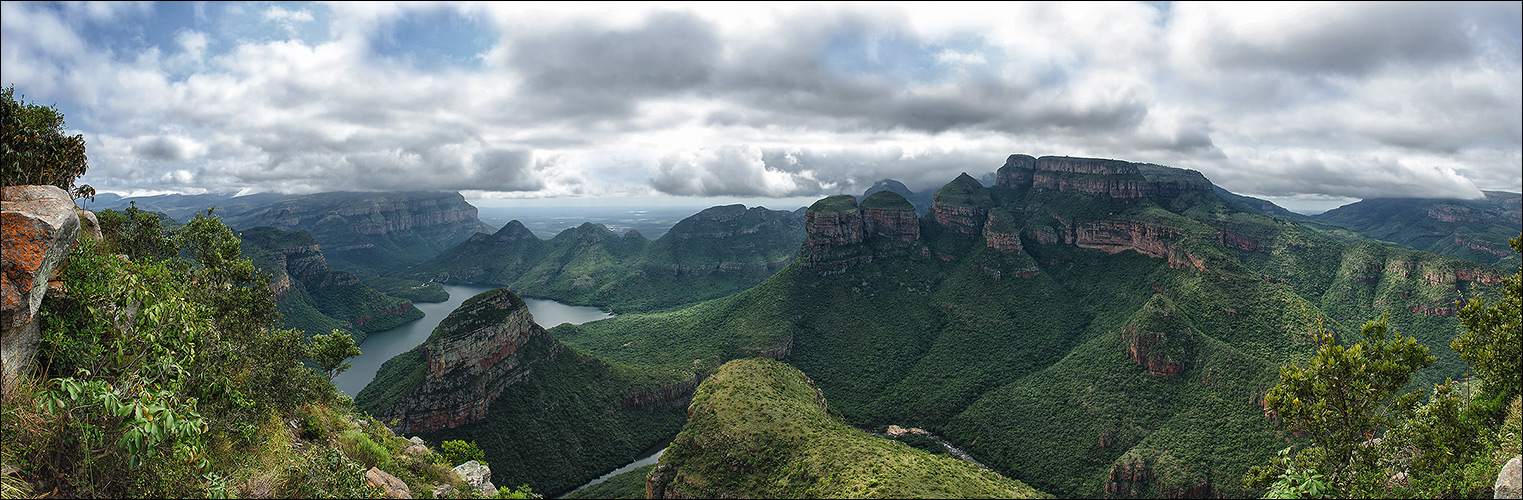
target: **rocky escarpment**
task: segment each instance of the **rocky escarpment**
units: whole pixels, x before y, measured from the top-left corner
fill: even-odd
[[[0,343],[0,362],[3,366],[3,376],[0,380],[0,390],[8,394],[16,377],[30,368],[37,346],[40,322],[38,314],[54,274],[76,244],[80,230],[80,219],[72,200],[65,190],[54,186],[5,186],[0,197],[0,233],[4,234],[0,247],[0,267],[4,268],[0,281]]]
[[[994,204],[987,191],[981,184],[966,173],[962,173],[935,193],[932,209],[936,222],[952,231],[976,237],[981,235],[981,230],[988,216],[988,211]]]
[[[1122,330],[1121,337],[1128,358],[1145,368],[1153,375],[1176,375],[1186,369],[1185,363],[1190,353],[1194,334],[1193,329],[1183,317],[1177,314],[1173,302],[1164,295],[1155,294]]]
[[[1107,159],[1048,156],[1036,158],[1026,155],[1011,155],[996,174],[996,187],[1013,189],[1033,189],[1084,193],[1120,199],[1147,197],[1173,197],[1192,192],[1210,193],[1213,185],[1197,171]]]
[[[982,232],[987,246],[1003,253],[1008,254],[1023,250],[1014,216],[1003,208],[995,208],[990,211]]]
[[[289,231],[304,230],[311,232],[321,244],[328,257],[349,269],[377,269],[397,267],[422,261],[477,233],[492,230],[477,218],[477,210],[458,193],[450,192],[341,193],[316,194],[290,198],[227,218],[229,226],[240,229],[267,226]]]
[[[1040,226],[1027,228],[1026,235],[1041,244],[1063,243],[1102,251],[1113,254],[1129,250],[1153,257],[1166,259],[1171,267],[1176,269],[1193,268],[1202,271],[1206,270],[1204,263],[1200,258],[1177,249],[1177,243],[1187,235],[1184,231],[1170,227],[1135,221],[1116,221],[1076,222],[1054,215],[1057,225]]]
[[[866,233],[906,243],[917,241],[919,237],[919,220],[914,206],[905,197],[890,191],[879,191],[869,195],[862,200],[861,209]]]
[[[1193,474],[1188,466],[1170,455],[1152,450],[1131,450],[1112,464],[1104,488],[1108,496],[1126,498],[1166,498],[1171,499],[1220,497],[1208,478],[1198,474]],[[1182,474],[1187,477],[1169,477]]]
[[[422,433],[457,427],[484,418],[492,402],[508,387],[528,375],[533,365],[553,358],[565,348],[536,323],[523,300],[507,289],[496,289],[469,299],[444,319],[418,351],[424,365],[421,384],[392,405],[375,412],[384,420],[398,419],[396,430],[409,433]],[[525,351],[537,351],[532,357]]]
[[[285,317],[286,327],[313,332],[324,332],[341,327],[353,333],[381,331],[423,316],[409,300],[388,296],[364,284],[352,273],[330,269],[322,248],[311,234],[305,231],[284,231],[271,227],[260,227],[240,231],[242,253],[260,269],[271,274],[271,289],[275,292],[277,305]],[[363,334],[356,334],[357,340],[363,340]]]
[[[352,232],[367,235],[377,235],[465,223],[475,229],[479,222],[477,209],[466,202],[460,193],[446,192],[397,192],[380,194],[370,193],[326,193],[284,200],[261,212],[247,216],[267,221],[269,226],[287,230],[310,227],[322,219],[334,215],[344,218]]]
[[[930,255],[920,242],[918,219],[913,216],[913,206],[899,194],[881,190],[864,200],[865,206],[858,206],[855,198],[849,195],[831,196],[816,202],[805,212],[805,242],[800,253],[803,268],[817,272],[823,276],[841,273],[857,264],[869,262],[875,259],[904,255]]]

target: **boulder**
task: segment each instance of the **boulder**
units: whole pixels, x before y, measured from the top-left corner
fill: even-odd
[[[54,186],[5,186],[0,196],[0,264],[4,269],[0,281],[0,359],[3,369],[3,390],[8,393],[16,376],[29,368],[35,353],[39,330],[37,315],[53,274],[71,251],[78,237],[80,222],[72,200],[64,190]]]
[[[387,498],[398,499],[412,498],[410,489],[404,482],[392,475],[375,467],[371,467],[365,474],[365,478],[367,483],[383,491]]]
[[[1494,499],[1518,499],[1523,498],[1523,478],[1519,478],[1523,473],[1523,455],[1512,457],[1501,470],[1494,484]]]
[[[454,468],[453,472],[463,480],[475,488],[488,495],[495,495],[497,491],[497,487],[491,483],[491,471],[488,466],[482,464],[477,461],[473,460],[462,464]]]
[[[101,226],[95,213],[91,211],[82,209],[77,209],[77,214],[79,218],[81,227],[80,234],[90,238],[98,242],[104,239]]]

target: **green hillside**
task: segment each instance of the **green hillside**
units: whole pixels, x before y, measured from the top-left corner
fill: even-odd
[[[271,274],[276,293],[277,310],[282,314],[285,327],[316,334],[338,329],[345,329],[361,343],[367,333],[383,331],[424,316],[409,300],[386,295],[362,283],[353,274],[328,268],[324,255],[315,238],[305,231],[283,231],[270,227],[259,227],[240,231],[242,253],[261,270]]]
[[[1354,231],[1369,237],[1414,249],[1462,258],[1504,269],[1518,266],[1517,255],[1508,249],[1508,240],[1523,231],[1523,194],[1486,191],[1483,198],[1475,200],[1407,198],[1374,198],[1343,206],[1312,217],[1316,221]]]
[[[762,358],[744,358],[726,363],[698,387],[690,407],[688,421],[647,481],[669,496],[714,498],[727,497],[756,498],[1046,498],[1050,496],[988,470],[951,457],[932,454],[851,428],[830,410],[822,393],[798,370],[786,364]]]
[[[548,241],[538,239],[518,221],[512,221],[492,235],[479,234],[442,252],[439,256],[397,274],[401,277],[425,281],[505,286],[524,296],[548,298],[571,304],[603,307],[619,312],[656,310],[729,295],[760,282],[791,260],[802,240],[802,213],[730,205],[709,208],[681,221],[654,242],[636,233],[618,235],[600,225],[589,223],[566,230]]]
[[[1412,389],[1462,376],[1466,365],[1446,346],[1460,330],[1449,305],[1461,295],[1494,294],[1497,271],[1458,259],[1367,243],[1346,245],[1289,221],[1247,211],[1205,190],[1168,197],[1114,199],[1075,192],[988,188],[997,226],[1021,228],[1023,250],[1005,254],[923,216],[921,238],[932,254],[900,253],[853,264],[844,273],[825,275],[804,269],[801,258],[749,291],[674,311],[632,315],[551,331],[569,346],[602,359],[658,374],[689,374],[757,353],[781,358],[810,376],[849,424],[872,429],[891,424],[920,426],[944,435],[1001,473],[1062,497],[1136,493],[1255,495],[1238,480],[1250,466],[1266,463],[1288,438],[1264,418],[1258,402],[1284,363],[1305,359],[1315,348],[1306,334],[1317,317],[1343,339],[1356,331],[1353,327],[1388,312],[1395,329],[1428,345],[1439,361],[1416,377]],[[1160,319],[1149,304],[1167,303],[1168,320]],[[866,251],[833,253],[859,258]],[[1156,359],[1158,348],[1173,353]]]

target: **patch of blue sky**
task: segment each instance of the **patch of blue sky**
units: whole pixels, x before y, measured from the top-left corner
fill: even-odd
[[[415,10],[381,24],[369,38],[370,49],[379,57],[406,61],[422,70],[436,70],[448,67],[461,67],[478,68],[482,62],[482,55],[490,49],[500,36],[488,21],[475,15],[467,14],[452,6],[441,5],[436,8]]]
[[[965,35],[930,41],[922,40],[900,34],[873,33],[863,30],[854,30],[833,37],[826,45],[821,56],[823,69],[837,74],[856,76],[873,76],[900,82],[935,83],[972,76],[995,74],[1004,63],[1003,51],[991,46],[981,36]]]
[[[332,13],[326,4],[299,2],[275,2],[229,3],[214,2],[205,4],[205,17],[209,19],[206,31],[216,40],[227,42],[230,46],[249,42],[260,43],[274,41],[295,40],[313,46],[329,41],[332,35],[330,29]]]

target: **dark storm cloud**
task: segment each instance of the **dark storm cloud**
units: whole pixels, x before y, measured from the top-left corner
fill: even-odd
[[[631,30],[607,31],[598,26],[573,25],[557,31],[513,41],[510,60],[512,66],[522,72],[527,89],[534,97],[524,101],[524,106],[563,118],[587,115],[627,116],[641,99],[682,93],[704,85],[715,69],[721,45],[711,25],[691,14],[659,13],[651,15],[641,26]]]
[[[155,137],[146,141],[142,144],[134,148],[134,152],[149,159],[158,160],[183,160],[188,158],[188,153],[180,143],[167,137]]]

